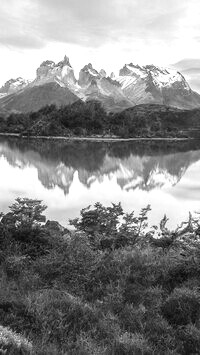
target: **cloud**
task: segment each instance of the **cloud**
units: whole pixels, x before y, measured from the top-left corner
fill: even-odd
[[[35,26],[35,19],[37,19],[36,12],[36,8],[32,2],[32,0],[22,0],[18,1],[10,0],[1,0],[0,25],[0,44],[10,47],[20,48],[40,48],[44,46],[44,41]]]
[[[188,82],[192,88],[194,90],[200,93],[200,59],[196,58],[186,58],[174,64],[173,67],[181,72],[185,77]]]
[[[200,50],[200,24],[199,20],[200,14],[200,7],[199,0],[152,0],[36,0],[1,0],[0,23],[0,45],[1,49],[0,68],[4,68],[0,78],[2,82],[13,73],[11,59],[15,56],[15,68],[23,75],[33,76],[33,67],[39,65],[40,60],[51,59],[58,62],[66,54],[70,56],[72,65],[80,69],[87,61],[92,61],[95,66],[111,71],[117,71],[126,62],[133,62],[140,64],[152,64],[166,66],[188,56],[195,57]],[[198,87],[197,79],[193,76],[191,83]]]
[[[188,0],[169,0],[167,2],[156,0],[152,3],[147,0],[78,0],[2,0],[2,9],[0,17],[0,43],[22,47],[39,47],[53,41],[68,43],[76,43],[83,46],[94,47],[98,47],[105,43],[121,41],[122,38],[132,39],[153,40],[164,39],[168,41],[173,38],[176,38],[179,33],[179,20],[182,20],[187,14]]]
[[[180,70],[190,70],[191,68],[195,69],[199,69],[200,67],[200,59],[198,58],[185,58],[178,62],[173,65],[175,67]]]
[[[23,48],[21,49],[27,48],[25,49],[42,48],[44,45],[44,41],[43,41],[36,37],[29,35],[27,36],[22,34],[20,35],[11,34],[7,36],[1,36],[0,34],[0,43],[9,47],[15,47],[20,49]]]

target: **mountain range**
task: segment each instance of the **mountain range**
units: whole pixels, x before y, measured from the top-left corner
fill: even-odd
[[[26,80],[20,77],[16,79],[11,79],[4,84],[0,89],[0,113],[36,111],[45,105],[55,104],[59,106],[71,104],[78,100],[99,100],[107,111],[119,112],[127,108],[142,104],[161,104],[182,109],[192,109],[200,106],[200,95],[192,90],[183,75],[174,69],[163,68],[152,65],[140,66],[132,63],[124,65],[116,76],[113,72],[108,76],[103,68],[98,72],[90,63],[81,69],[78,78],[75,77],[74,71],[67,56],[65,56],[63,60],[58,63],[49,60],[42,62],[36,72],[36,78],[32,81]]]

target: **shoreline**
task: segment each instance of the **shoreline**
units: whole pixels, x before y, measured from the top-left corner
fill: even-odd
[[[156,137],[152,138],[142,137],[129,138],[105,137],[75,137],[55,136],[30,136],[22,135],[18,133],[8,133],[0,132],[0,136],[11,137],[13,137],[25,139],[38,139],[53,140],[74,141],[85,141],[106,142],[116,142],[143,141],[184,141],[193,140],[196,138],[186,137],[188,138],[172,137]]]

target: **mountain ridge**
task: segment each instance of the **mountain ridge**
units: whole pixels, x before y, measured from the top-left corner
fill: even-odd
[[[26,112],[35,111],[48,104],[55,104],[58,106],[65,104],[71,103],[79,99],[83,101],[92,100],[100,101],[106,110],[116,112],[141,104],[162,104],[183,109],[191,109],[200,107],[200,95],[192,90],[183,75],[174,69],[164,68],[153,65],[140,66],[132,63],[126,64],[120,69],[118,76],[113,73],[108,77],[104,69],[97,71],[90,63],[84,66],[80,71],[78,79],[75,77],[74,70],[70,63],[69,57],[65,56],[63,60],[57,63],[50,60],[43,61],[36,71],[36,78],[31,82],[22,78],[12,79],[8,80],[0,89],[0,111],[5,111]],[[46,91],[44,100],[41,96],[41,91],[44,93],[47,84],[54,84],[54,97]],[[32,99],[27,97],[34,91],[35,108],[32,103]],[[64,100],[59,100],[60,94]]]

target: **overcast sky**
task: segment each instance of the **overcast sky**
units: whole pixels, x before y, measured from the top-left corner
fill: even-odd
[[[108,72],[116,71],[126,63],[153,64],[165,66],[178,62],[186,65],[189,70],[193,68],[194,59],[200,58],[200,0],[194,0],[55,0],[0,0],[0,84],[13,77],[22,76],[30,79],[34,78],[36,69],[43,60],[50,59],[58,62],[67,54],[76,72],[84,65],[91,61],[97,69],[105,68]],[[200,74],[200,64],[198,68]]]

